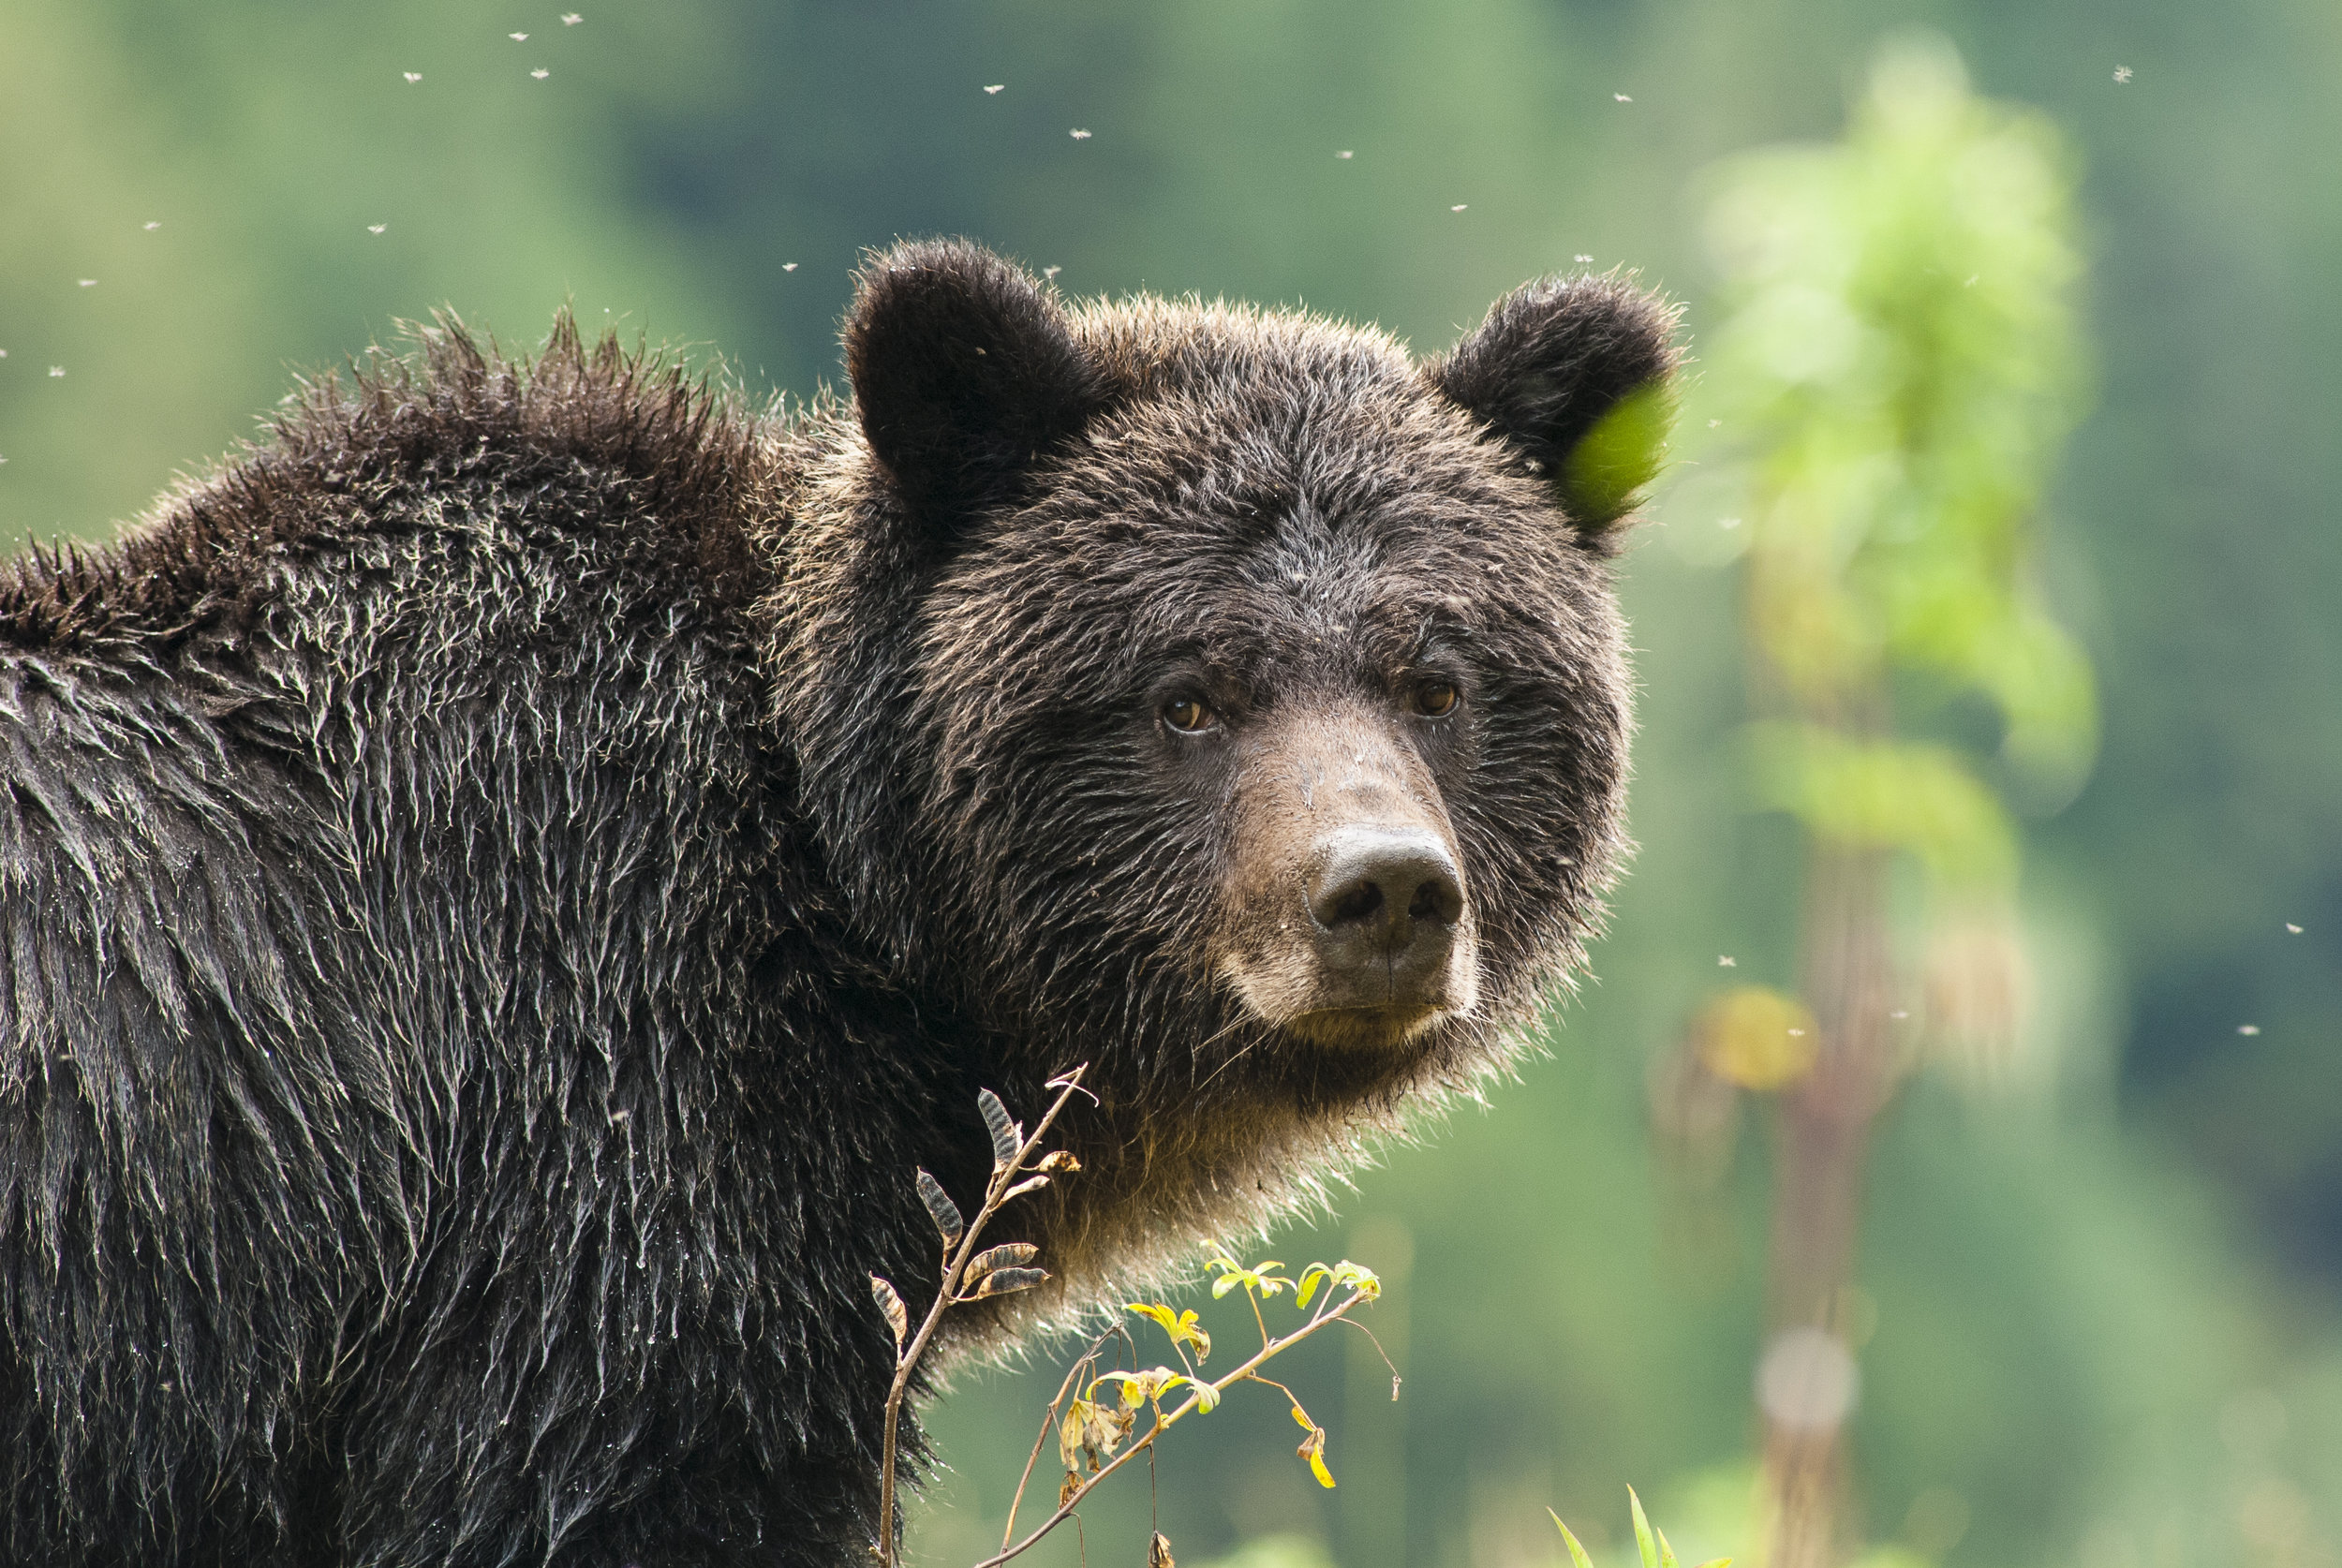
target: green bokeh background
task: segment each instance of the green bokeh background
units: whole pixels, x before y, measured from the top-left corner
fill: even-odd
[[[1867,1533],[1948,1563],[2106,1567],[2342,1561],[2342,11],[2330,1],[1693,0],[764,4],[558,5],[429,0],[385,7],[252,0],[0,3],[0,532],[96,539],[235,442],[289,385],[442,304],[526,348],[559,307],[713,356],[752,390],[807,392],[837,375],[834,332],[859,250],[905,233],[973,233],[1085,293],[1147,288],[1308,304],[1442,348],[1508,286],[1581,257],[1631,267],[1686,303],[1695,355],[1713,279],[1702,238],[1703,170],[1739,148],[1832,135],[1880,37],[1925,23],[1959,46],[1980,91],[2045,110],[2082,151],[2097,395],[2058,481],[2045,573],[2057,612],[2088,643],[2104,688],[2105,749],[2079,798],[2029,828],[2025,914],[2041,997],[2020,1071],[1995,1087],[1922,1079],[1882,1140],[1863,1246],[1873,1304],[1855,1465]],[[1164,1454],[1159,1519],[1188,1562],[1283,1531],[1352,1566],[1552,1562],[1549,1502],[1617,1562],[1631,1480],[1691,1552],[1753,1547],[1739,1536],[1763,1248],[1765,1135],[1749,1120],[1730,1182],[1705,1195],[1669,1173],[1652,1147],[1644,1075],[1733,954],[1736,979],[1789,980],[1796,850],[1782,823],[1745,815],[1728,736],[1744,715],[1732,585],[1686,488],[1661,500],[1624,572],[1644,683],[1634,821],[1644,847],[1590,983],[1519,1081],[1386,1161],[1330,1218],[1278,1241],[1277,1255],[1413,1265],[1375,1313],[1408,1377],[1396,1406],[1378,1366],[1332,1342],[1297,1354],[1297,1387],[1332,1431],[1333,1493],[1311,1483],[1274,1399],[1236,1399]],[[923,1561],[969,1561],[992,1537],[1053,1376],[970,1375],[932,1416],[951,1469],[916,1522]],[[1085,1519],[1093,1561],[1140,1561],[1149,1501],[1135,1479]]]

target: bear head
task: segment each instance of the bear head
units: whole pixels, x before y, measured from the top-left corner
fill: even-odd
[[[1502,1062],[1541,998],[1579,965],[1622,851],[1631,685],[1609,565],[1624,512],[1656,464],[1674,356],[1671,309],[1615,276],[1536,281],[1507,297],[1446,356],[1420,364],[1388,335],[1299,314],[1151,298],[1069,304],[1016,267],[971,244],[908,244],[869,261],[844,332],[854,405],[805,478],[779,558],[774,682],[802,796],[855,927],[888,966],[993,1043],[995,1078],[1089,1061],[1121,1161],[1106,1191],[1150,1189],[1158,1221],[1169,1161],[1198,1226],[1268,1208],[1411,1097],[1465,1086]]]

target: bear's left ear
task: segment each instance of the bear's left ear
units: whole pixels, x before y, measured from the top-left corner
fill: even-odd
[[[1106,376],[1074,339],[1064,312],[1029,274],[979,244],[956,240],[907,243],[871,258],[857,278],[857,292],[843,331],[845,355],[861,424],[869,446],[907,500],[948,524],[966,512],[1005,496],[1042,451],[1079,430],[1108,401]]]
[[[1639,492],[1656,474],[1673,412],[1670,380],[1680,358],[1671,339],[1679,312],[1655,296],[1614,277],[1546,278],[1524,286],[1495,303],[1483,324],[1423,371],[1430,384],[1472,413],[1549,479],[1563,510],[1590,541],[1597,540],[1633,507]]]

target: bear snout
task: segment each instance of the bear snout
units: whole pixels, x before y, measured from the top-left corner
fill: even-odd
[[[1448,958],[1465,900],[1451,852],[1436,836],[1419,827],[1350,826],[1336,830],[1314,847],[1312,873],[1306,878],[1306,902],[1314,928],[1322,987],[1330,997],[1348,996],[1350,1005],[1368,1006],[1416,1003],[1444,995]]]
[[[1223,971],[1256,1016],[1320,1044],[1375,1048],[1400,1045],[1445,1016],[1470,1012],[1477,1001],[1477,922],[1436,785],[1412,747],[1392,732],[1388,717],[1345,705],[1335,710],[1282,714],[1265,726],[1237,795],[1239,824],[1230,912],[1235,929]]]

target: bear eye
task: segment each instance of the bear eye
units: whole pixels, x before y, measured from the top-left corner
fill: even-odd
[[[1414,692],[1414,705],[1417,712],[1431,717],[1445,717],[1453,712],[1460,703],[1460,695],[1456,686],[1445,681],[1431,681],[1418,686]]]
[[[1163,711],[1164,720],[1173,730],[1186,733],[1199,732],[1212,728],[1216,722],[1216,716],[1207,704],[1192,697],[1183,697],[1167,703]]]

